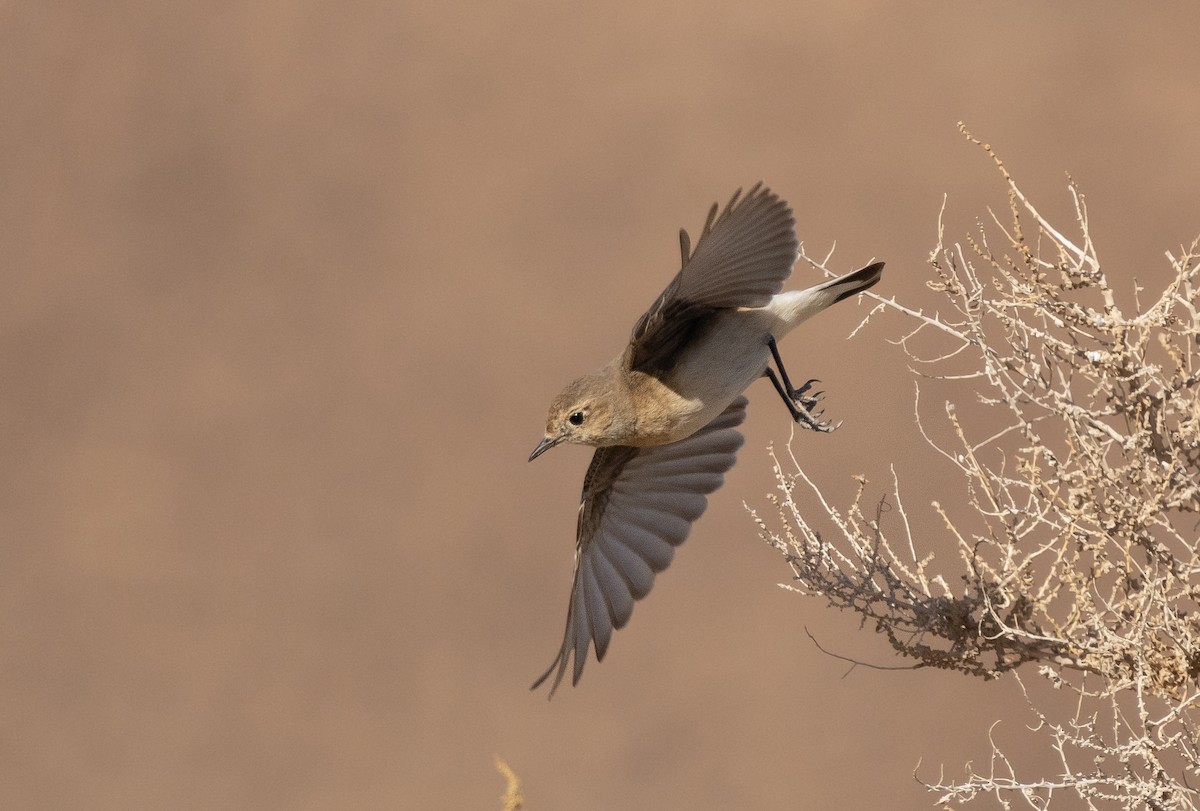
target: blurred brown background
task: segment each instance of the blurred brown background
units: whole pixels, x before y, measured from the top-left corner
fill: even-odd
[[[1069,226],[1065,171],[1082,184],[1108,272],[1127,286],[1166,278],[1165,251],[1196,236],[1200,85],[1194,62],[1196,4],[932,4],[759,2],[694,4],[304,3],[6,3],[0,6],[0,381],[0,805],[6,808],[498,808],[502,784],[491,758],[501,753],[524,780],[529,808],[928,807],[931,799],[911,778],[987,759],[987,726],[1005,716],[999,735],[1030,721],[1011,679],[987,686],[939,673],[854,670],[814,649],[804,629],[838,652],[895,665],[884,642],[821,605],[775,587],[788,576],[781,558],[758,539],[741,503],[768,510],[768,442],[788,439],[788,420],[767,384],[755,385],[741,463],[605,661],[551,701],[526,691],[560,641],[571,570],[575,503],[589,452],[568,447],[527,465],[550,399],[567,380],[606,361],[677,267],[676,228],[699,229],[709,203],[761,178],[793,203],[806,247],[846,271],[876,256],[889,264],[879,292],[927,305],[925,266],[944,192],[948,236],[958,239],[1006,195],[986,157],[955,131],[960,119],[994,145],[1040,207]],[[884,317],[847,343],[865,308],[843,303],[783,343],[795,377],[822,377],[839,433],[796,438],[797,453],[837,500],[852,492],[851,474],[868,473],[878,496],[895,461],[923,527],[928,499],[961,500],[958,484],[924,456],[912,425],[912,385],[893,339],[904,325]],[[800,266],[794,287],[817,278]],[[1053,776],[1047,752],[1032,761]]]

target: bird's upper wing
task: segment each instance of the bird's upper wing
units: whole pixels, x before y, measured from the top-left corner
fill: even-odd
[[[638,321],[632,333],[629,360],[630,368],[656,375],[669,371],[680,349],[704,318],[719,308],[764,306],[781,289],[798,255],[794,216],[788,204],[759,183],[743,198],[739,188],[720,215],[714,203],[693,252],[686,229],[680,231],[682,268],[651,307]]]
[[[641,448],[622,446],[597,449],[585,479],[578,521],[574,578],[563,641],[555,661],[530,689],[536,689],[557,669],[550,694],[556,690],[564,676],[570,656],[574,656],[572,684],[579,682],[590,643],[594,642],[598,662],[604,658],[613,630],[624,626],[630,617],[634,602],[649,593],[656,573],[668,568],[676,547],[684,541],[693,522],[705,511],[708,495],[721,486],[724,473],[732,467],[743,438],[736,428],[745,419],[747,400],[738,396],[720,416],[688,438],[670,444]]]

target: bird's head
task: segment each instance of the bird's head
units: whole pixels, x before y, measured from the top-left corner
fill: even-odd
[[[609,375],[601,373],[582,377],[569,384],[552,402],[548,412],[545,436],[529,457],[531,461],[554,446],[564,443],[580,444],[598,447],[619,444],[630,429],[630,410],[627,406],[628,392],[613,381]]]

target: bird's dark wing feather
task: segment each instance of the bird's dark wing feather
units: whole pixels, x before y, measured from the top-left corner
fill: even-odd
[[[634,601],[649,594],[656,574],[668,567],[676,547],[684,541],[693,523],[707,507],[706,496],[720,487],[724,474],[732,467],[743,438],[736,429],[745,419],[747,400],[738,396],[720,416],[688,438],[670,444],[641,448],[621,446],[597,449],[585,479],[578,520],[574,576],[563,642],[550,668],[532,685],[535,690],[554,672],[551,696],[564,678],[569,660],[574,657],[572,685],[579,681],[590,645],[594,643],[598,662],[604,658],[613,630],[623,627],[631,616]]]
[[[687,232],[680,230],[682,268],[633,329],[629,359],[630,369],[660,375],[670,370],[674,358],[708,316],[720,308],[764,306],[781,289],[798,255],[794,216],[788,204],[759,183],[743,199],[739,189],[718,217],[716,203],[710,210],[703,230],[693,252]]]

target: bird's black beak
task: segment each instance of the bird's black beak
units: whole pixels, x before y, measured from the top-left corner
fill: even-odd
[[[546,437],[537,445],[529,457],[529,461],[532,461],[549,449],[559,444],[564,441],[565,437],[561,435],[554,437]]]

